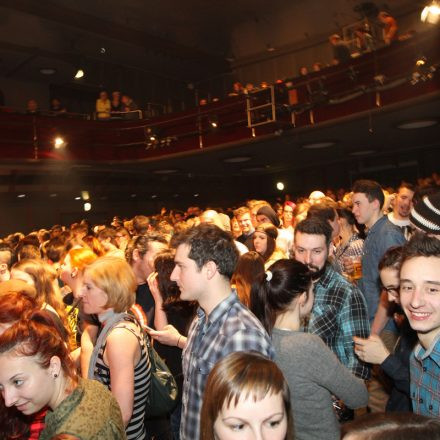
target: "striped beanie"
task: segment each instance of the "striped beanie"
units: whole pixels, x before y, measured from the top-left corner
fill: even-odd
[[[423,197],[423,199],[412,208],[410,215],[410,222],[417,228],[431,234],[440,235],[440,192]]]

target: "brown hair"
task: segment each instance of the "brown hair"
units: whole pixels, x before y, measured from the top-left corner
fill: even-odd
[[[237,291],[237,294],[241,302],[247,306],[250,304],[250,296],[251,288],[257,277],[265,272],[264,261],[260,254],[254,251],[250,251],[240,256],[234,273],[230,282],[234,284]]]
[[[201,413],[200,440],[211,440],[215,439],[214,430],[214,424],[219,414],[224,406],[236,405],[241,397],[247,398],[252,397],[255,402],[261,400],[268,395],[282,393],[285,411],[288,422],[288,427],[285,440],[293,440],[293,425],[289,387],[279,367],[272,361],[257,352],[234,352],[223,358],[215,365],[208,377],[205,389]]]

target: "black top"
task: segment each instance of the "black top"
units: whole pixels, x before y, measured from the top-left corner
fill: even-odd
[[[149,287],[147,283],[138,285],[136,292],[136,303],[141,306],[147,318],[147,326],[154,328],[155,303],[154,299],[152,295]]]

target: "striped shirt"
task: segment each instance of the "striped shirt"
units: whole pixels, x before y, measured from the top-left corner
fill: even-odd
[[[413,411],[418,414],[424,415],[430,417],[440,417],[440,335],[439,333],[430,346],[426,351],[419,343],[416,347],[411,355],[410,362],[410,374],[411,378],[410,389]]]
[[[122,322],[117,324],[114,328],[124,328],[135,335],[139,342],[141,350],[141,357],[134,369],[134,393],[133,412],[129,423],[126,428],[127,440],[142,440],[147,438],[145,428],[144,421],[146,404],[149,393],[151,376],[151,366],[142,332],[138,326],[136,333],[127,323]],[[107,342],[105,340],[98,355],[95,372],[95,379],[107,386],[111,391],[111,380],[109,367],[104,362],[103,357]],[[133,322],[130,318],[129,322]]]
[[[211,370],[218,361],[230,353],[240,351],[256,351],[273,359],[274,353],[270,338],[260,322],[238,299],[237,294],[234,292],[214,308],[207,318],[203,310],[199,308],[189,330],[187,344],[183,352],[183,364],[184,382],[182,400],[182,413],[180,433],[181,440],[198,440],[200,433],[200,415],[203,399],[204,390],[207,377]]]

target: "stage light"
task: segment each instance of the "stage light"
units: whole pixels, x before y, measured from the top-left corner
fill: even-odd
[[[438,2],[434,0],[430,5],[425,6],[421,14],[421,21],[425,23],[436,24],[439,22],[440,18],[440,6]]]
[[[280,191],[284,190],[285,186],[283,182],[277,182],[276,187],[279,191]]]
[[[74,76],[75,79],[79,79],[84,77],[85,75],[85,73],[83,69],[81,68],[79,68]]]
[[[85,203],[84,204],[84,211],[90,211],[92,207],[91,203],[87,202]]]
[[[90,199],[89,192],[85,190],[81,191],[81,196],[84,201],[86,201]]]
[[[65,146],[65,142],[63,138],[61,137],[56,137],[54,140],[54,147],[57,149],[59,149]]]

